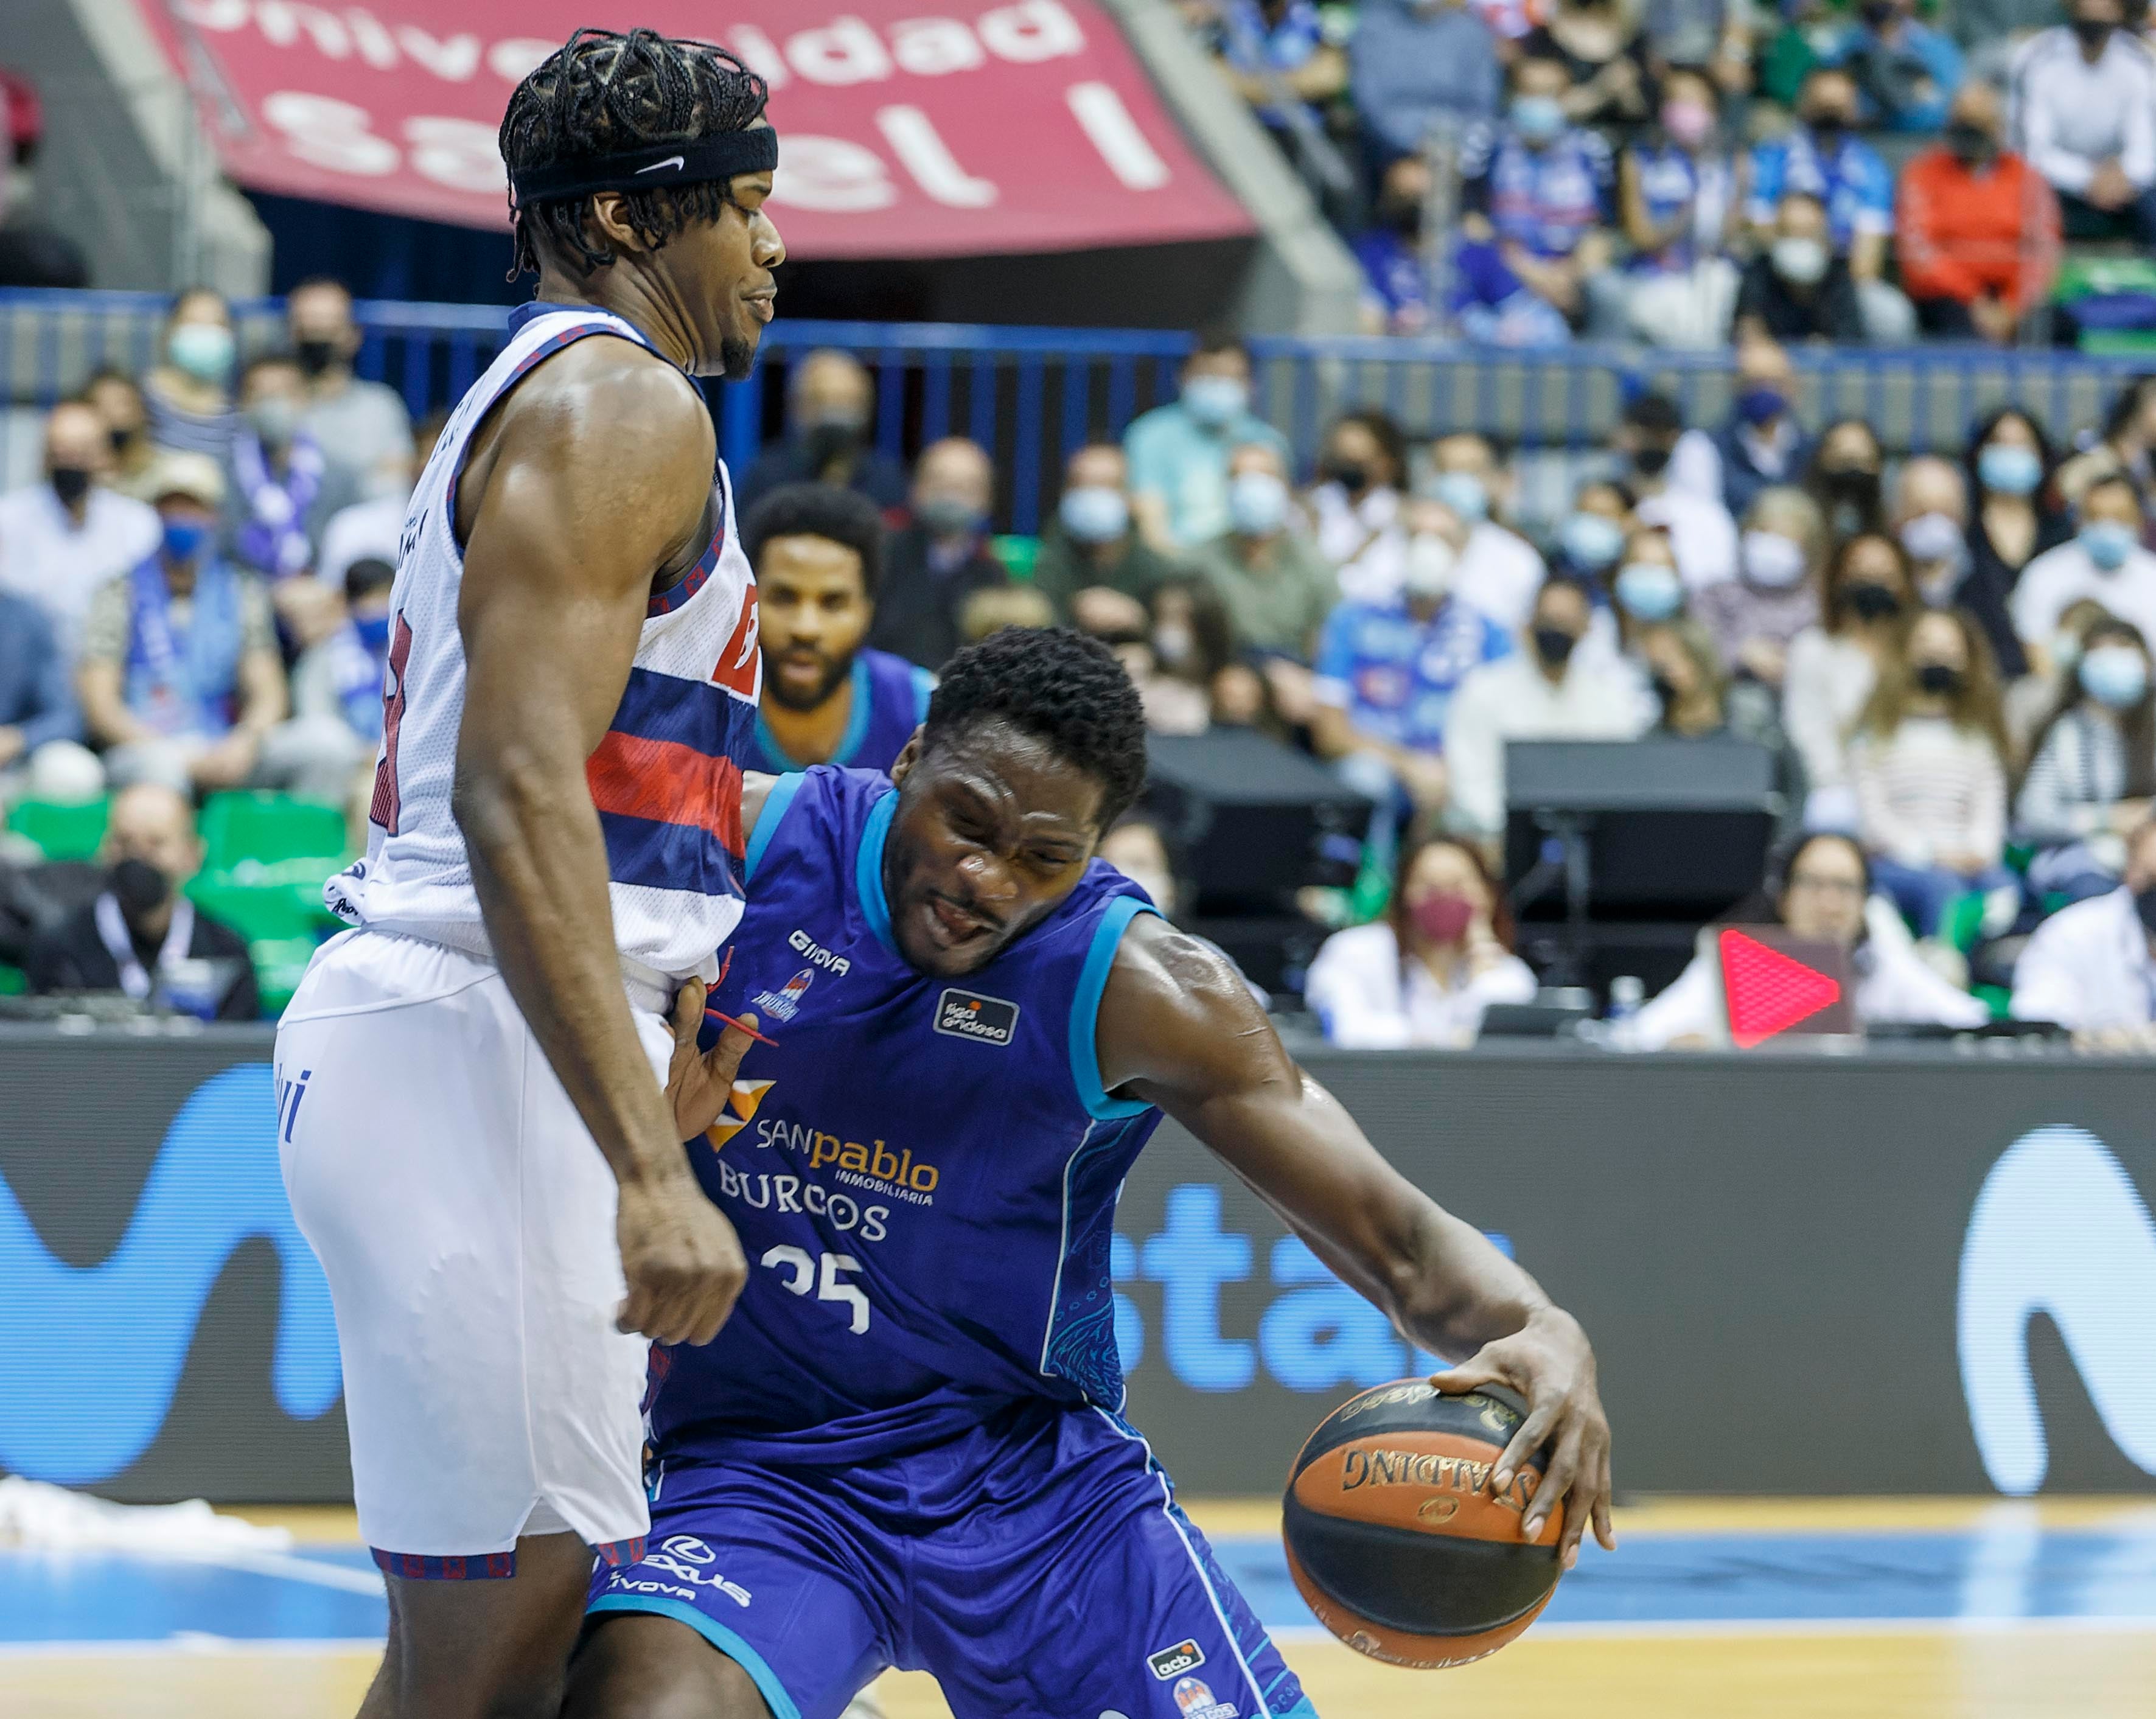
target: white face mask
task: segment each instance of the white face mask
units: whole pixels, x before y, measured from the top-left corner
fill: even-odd
[[[1246,471],[1235,478],[1230,484],[1228,503],[1230,523],[1235,531],[1251,537],[1268,536],[1279,531],[1287,517],[1289,495],[1284,481],[1269,471]]]
[[[1822,280],[1830,266],[1830,256],[1824,242],[1813,237],[1791,235],[1775,239],[1770,251],[1774,269],[1785,280],[1795,285],[1813,285]]]
[[[1964,542],[1961,527],[1951,516],[1935,511],[1916,516],[1902,525],[1898,534],[1903,547],[1914,560],[1922,562],[1944,562],[1958,557]]]
[[[1800,582],[1806,569],[1804,547],[1794,540],[1777,532],[1753,529],[1744,533],[1742,546],[1744,574],[1749,582],[1764,588],[1785,589]]]
[[[1451,545],[1440,536],[1424,531],[1410,539],[1404,557],[1404,587],[1409,596],[1426,599],[1441,599],[1450,589],[1457,557]]]

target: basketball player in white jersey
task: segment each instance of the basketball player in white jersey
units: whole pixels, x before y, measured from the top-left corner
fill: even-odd
[[[694,1052],[705,988],[741,914],[741,760],[752,745],[761,678],[754,591],[697,375],[745,375],[772,306],[783,242],[763,212],[778,157],[762,82],[724,50],[638,32],[580,31],[516,88],[500,135],[513,190],[518,261],[541,278],[501,355],[455,409],[409,504],[395,584],[385,724],[367,856],[326,892],[353,927],[319,952],[280,1029],[280,1139],[292,1208],[321,1260],[336,1306],[360,1528],[388,1578],[388,1653],[362,1713],[454,1719],[554,1714],[593,1557],[639,1557],[648,1521],[639,1470],[646,1340],[708,1342],[746,1277],[736,1234],[695,1183],[680,1143],[712,1121],[748,1039],[737,1029],[709,1060]]]

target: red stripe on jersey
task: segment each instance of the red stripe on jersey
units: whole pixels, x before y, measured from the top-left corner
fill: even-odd
[[[745,846],[742,819],[742,772],[731,758],[706,755],[680,743],[650,740],[609,731],[587,762],[587,779],[595,807],[601,812],[709,831],[736,860],[743,857]]]
[[[760,697],[759,618],[757,588],[752,582],[744,593],[742,612],[737,625],[711,673],[711,680],[752,704]]]

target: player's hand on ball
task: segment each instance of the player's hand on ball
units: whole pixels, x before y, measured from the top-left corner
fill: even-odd
[[[705,1344],[717,1334],[745,1285],[748,1269],[737,1235],[727,1218],[706,1197],[692,1176],[660,1183],[624,1182],[620,1189],[618,1235],[628,1292],[617,1320],[618,1328],[667,1343]]]
[[[1601,1546],[1614,1552],[1616,1542],[1609,1511],[1611,1488],[1609,1426],[1599,1395],[1596,1366],[1591,1347],[1578,1322],[1560,1309],[1547,1308],[1533,1315],[1520,1331],[1488,1343],[1459,1367],[1432,1375],[1430,1384],[1445,1393],[1462,1393],[1493,1383],[1510,1387],[1527,1400],[1530,1411],[1500,1457],[1491,1478],[1492,1491],[1500,1494],[1532,1455],[1546,1444],[1551,1449],[1548,1468],[1523,1518],[1523,1532],[1530,1540],[1537,1536],[1552,1510],[1567,1504],[1559,1552],[1565,1568],[1576,1563],[1579,1541],[1590,1518]]]
[[[706,990],[702,985],[691,979],[679,990],[670,1024],[675,1039],[666,1088],[680,1140],[692,1141],[716,1123],[727,1102],[734,1078],[754,1036],[747,1029],[757,1024],[755,1014],[743,1015],[744,1025],[726,1025],[717,1044],[709,1052],[699,1052],[697,1040],[705,1014]]]

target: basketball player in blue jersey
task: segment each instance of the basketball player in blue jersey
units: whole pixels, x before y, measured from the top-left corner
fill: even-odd
[[[571,1671],[571,1719],[830,1719],[886,1665],[932,1670],[959,1719],[1060,1715],[1076,1719],[1305,1719],[1313,1710],[1121,1410],[1109,1262],[1118,1187],[1164,1111],[1191,1130],[1415,1343],[1466,1362],[1440,1378],[1448,1391],[1502,1381],[1532,1405],[1493,1477],[1500,1491],[1536,1449],[1549,1448],[1548,1473],[1524,1512],[1530,1534],[1565,1499],[1564,1561],[1590,1521],[1608,1546],[1609,1438],[1587,1338],[1522,1270],[1390,1169],[1337,1103],[1298,1069],[1226,960],[1162,920],[1137,887],[1094,856],[1101,836],[1141,788],[1147,758],[1138,695],[1108,650],[1071,631],[1004,631],[956,656],[890,777],[823,767],[749,788],[751,900],[716,1000],[725,1013],[755,1009],[767,1038],[745,1058],[724,1119],[690,1152],[704,1188],[732,1217],[755,1268],[732,1316],[711,1346],[654,1349],[646,1556],[595,1573],[588,1638]]]
[[[681,1143],[705,1078],[729,1080],[744,1034],[701,1065],[668,1026],[676,1010],[693,1023],[742,909],[741,786],[759,683],[754,589],[696,376],[746,373],[771,310],[783,244],[763,211],[778,156],[762,81],[722,50],[639,32],[579,32],[515,90],[500,136],[515,196],[517,257],[541,277],[499,355],[454,408],[414,492],[401,539],[368,853],[325,893],[352,928],[319,951],[280,1027],[280,1142],[293,1211],[320,1258],[336,1305],[359,1525],[388,1580],[388,1650],[362,1713],[457,1719],[555,1714],[593,1558],[638,1556],[648,1521],[639,1467],[645,1335],[680,1344],[710,1339],[747,1277],[737,1234],[696,1185]]]
[[[935,676],[901,658],[865,646],[881,569],[883,528],[880,513],[867,498],[836,485],[809,483],[782,486],[752,507],[742,527],[744,546],[757,577],[764,681],[752,767],[775,774],[802,770],[816,762],[887,772],[925,716]]]

